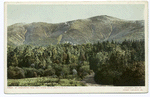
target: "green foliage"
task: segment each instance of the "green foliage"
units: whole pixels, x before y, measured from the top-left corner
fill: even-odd
[[[40,77],[45,76],[52,76],[56,78],[56,77],[61,79],[64,78],[70,79],[77,78],[80,80],[82,79],[93,71],[95,72],[95,81],[98,83],[104,84],[123,85],[125,84],[120,83],[126,81],[121,79],[126,79],[125,77],[128,75],[127,72],[130,72],[135,75],[136,73],[140,74],[137,79],[135,76],[132,76],[127,78],[131,78],[138,80],[145,82],[144,77],[144,73],[141,74],[141,70],[143,73],[145,69],[138,69],[134,71],[133,68],[135,64],[144,64],[142,65],[144,68],[145,52],[144,46],[144,42],[143,40],[139,41],[129,41],[125,40],[124,42],[120,43],[105,41],[92,44],[90,43],[79,45],[72,45],[68,43],[63,44],[51,45],[45,47],[39,46],[24,45],[20,47],[8,47],[7,56],[8,78],[15,79],[22,78],[27,77],[25,78],[30,78],[40,76]],[[136,85],[142,85],[137,80]],[[25,77],[24,75],[23,77],[23,73],[19,73],[23,69]],[[48,84],[51,85],[59,85],[57,84]],[[40,85],[42,84],[38,84],[36,85]],[[126,85],[128,85],[127,82]]]
[[[48,77],[37,77],[33,79],[33,78],[18,79],[13,80],[15,79],[8,79],[8,83],[7,81],[8,86],[84,86],[86,85],[82,83],[73,79],[63,79]]]
[[[126,71],[123,72],[119,81],[121,82],[116,83],[116,85],[120,85],[131,86],[145,86],[145,63],[143,62],[134,62],[134,63],[129,65],[126,70]]]
[[[13,58],[12,66],[18,66],[18,60],[16,55],[15,53],[13,57],[12,60]]]
[[[25,73],[23,69],[18,67],[9,66],[9,68],[7,70],[7,77],[10,79],[16,79],[25,78]]]
[[[78,73],[81,78],[82,78],[87,75],[90,74],[90,66],[88,65],[86,66],[82,66],[79,68],[79,72]]]
[[[65,78],[66,76],[70,74],[70,68],[66,65],[65,64],[62,68],[61,75],[62,76]]]
[[[55,75],[55,70],[51,68],[47,69],[44,71],[44,76],[50,76]]]
[[[37,72],[38,77],[39,76],[43,76],[44,74],[44,70],[42,69],[38,69]]]
[[[143,55],[143,51],[142,47],[140,52],[137,48],[133,48],[135,47],[130,44],[136,45],[137,44],[141,45],[140,44],[143,42],[138,42],[138,41],[134,43],[127,41],[126,41],[121,44],[123,48],[122,50],[120,47],[115,47],[115,49],[111,51],[99,52],[95,55],[91,56],[89,60],[90,68],[96,73],[94,78],[96,82],[101,84],[122,85],[129,85],[127,86],[133,85],[137,86],[138,85],[144,85],[143,83],[145,82],[144,77],[145,74],[142,72],[145,72],[144,65],[143,63],[142,67],[139,62],[140,60],[144,60],[139,56],[138,55],[142,53]],[[136,67],[135,64],[138,64],[138,62],[140,66],[137,66],[139,67],[141,66],[142,69],[137,68],[137,70],[133,71],[133,67]],[[136,74],[140,74],[142,75],[137,77],[139,78],[137,78]],[[120,46],[119,44],[118,46]],[[141,72],[143,73],[140,73]]]
[[[28,78],[35,77],[39,76],[37,74],[38,70],[34,68],[23,68],[24,72],[25,70],[25,76]]]
[[[12,82],[8,82],[8,86],[19,86],[19,82],[17,81],[10,81]]]

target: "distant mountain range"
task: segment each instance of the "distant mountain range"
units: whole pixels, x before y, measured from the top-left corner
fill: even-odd
[[[145,36],[144,29],[144,20],[131,21],[119,19],[117,18],[105,15],[100,15],[102,16],[97,16],[86,19],[81,19],[70,21],[66,21],[68,22],[54,24],[41,22],[26,24],[20,23],[14,24],[10,26],[7,27],[7,39],[8,45],[20,45],[25,44],[40,45],[59,44],[68,42],[72,44],[73,44],[94,43],[100,41],[98,42],[106,41],[110,41],[115,40],[113,41],[121,42],[125,40],[139,40],[144,39],[144,34]]]

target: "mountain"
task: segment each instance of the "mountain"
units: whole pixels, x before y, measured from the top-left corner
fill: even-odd
[[[144,20],[130,21],[124,20],[109,16],[105,15],[100,15],[102,16],[97,16],[86,19],[81,19],[70,21],[66,21],[68,22],[54,24],[48,23],[39,22],[35,23],[26,24],[20,23],[14,24],[12,25],[7,27],[7,39],[8,45],[20,45],[24,44],[41,45],[56,44],[68,42],[74,44],[93,43],[98,41],[102,42],[103,41],[110,41],[115,40],[113,41],[121,42],[125,40],[139,40],[144,39],[144,34],[145,36],[144,29]]]

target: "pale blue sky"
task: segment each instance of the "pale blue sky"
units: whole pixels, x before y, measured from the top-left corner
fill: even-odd
[[[111,4],[103,5],[64,5],[9,5],[8,3],[7,8],[7,24],[10,25],[16,23],[27,23],[38,22],[57,23],[64,22],[77,19],[85,19],[94,16],[103,15],[107,15],[115,17],[122,19],[131,20],[143,20],[144,18],[144,5],[140,4],[132,4],[114,5],[109,5]]]

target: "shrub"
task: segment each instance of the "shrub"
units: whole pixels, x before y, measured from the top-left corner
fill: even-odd
[[[79,70],[79,71],[83,72],[87,72],[88,74],[90,71],[90,66],[88,65],[84,66],[81,66]]]
[[[55,74],[58,76],[62,75],[61,74],[62,68],[62,64],[56,64],[56,63],[52,65],[53,69],[55,70]]]
[[[100,84],[108,84],[106,85],[110,84],[109,85],[111,84],[119,86],[144,86],[145,84],[145,66],[144,62],[135,62],[132,64],[128,64],[128,66],[124,67],[123,71],[122,72],[118,70],[118,71],[115,69],[108,66],[108,67],[102,69],[97,72],[96,73],[94,77],[95,81]]]
[[[73,63],[71,64],[67,64],[69,65],[71,70],[73,69],[77,69],[78,65],[79,64]]]
[[[116,71],[111,70],[107,70],[107,67],[106,69],[102,69],[102,70],[97,72],[94,77],[94,79],[97,83],[101,84],[110,85],[114,84],[114,80],[115,76],[117,78],[122,74]]]
[[[83,63],[84,65],[88,65],[90,64],[86,61],[84,61]]]
[[[42,69],[38,69],[37,71],[37,75],[42,76],[44,75],[44,70]]]
[[[118,83],[116,81],[115,85],[130,86],[145,86],[145,63],[143,62],[134,62],[134,63],[129,65],[132,65],[126,69],[126,72],[125,70],[121,76],[121,78]]]
[[[16,79],[25,78],[25,74],[24,70],[18,67],[16,67],[10,66],[7,71],[7,77],[10,79]]]
[[[72,75],[67,75],[66,78],[69,79],[73,79],[75,77]]]
[[[61,72],[61,76],[65,77],[70,74],[70,68],[64,65]]]
[[[50,76],[55,75],[55,70],[51,68],[47,69],[44,71],[44,76]]]
[[[36,77],[37,77],[37,74],[38,70],[34,68],[23,68],[24,72],[25,70],[25,75],[27,78]]]
[[[86,65],[82,66],[79,68],[78,75],[82,78],[83,78],[87,75],[90,74],[90,66],[89,65]]]
[[[19,82],[17,81],[11,81],[13,82],[9,82],[8,85],[9,86],[19,86]]]

